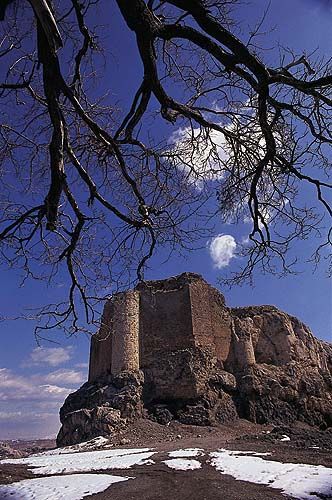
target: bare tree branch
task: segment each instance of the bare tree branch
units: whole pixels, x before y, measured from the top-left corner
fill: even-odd
[[[283,274],[294,272],[297,257],[292,252],[296,241],[315,236],[318,246],[312,258],[314,266],[331,251],[332,75],[331,62],[313,55],[292,53],[291,49],[280,49],[280,59],[268,65],[258,42],[268,10],[246,38],[235,35],[232,9],[238,0],[118,0],[105,10],[97,0],[30,0],[26,2],[2,2],[0,12],[2,33],[0,41],[0,97],[3,109],[0,131],[0,180],[1,184],[0,255],[6,265],[20,267],[25,279],[43,279],[52,283],[67,271],[68,283],[67,294],[59,304],[47,305],[38,313],[39,333],[59,326],[71,334],[94,322],[98,299],[105,299],[111,292],[143,278],[149,262],[158,250],[182,253],[203,245],[212,234],[215,221],[242,225],[248,236],[238,246],[239,268],[224,278],[228,284],[252,281],[255,272]],[[113,78],[108,79],[109,58],[103,54],[104,35],[109,36],[111,48],[118,44],[109,25],[111,8],[116,9],[128,28],[123,37],[134,35],[142,71],[133,86],[133,95],[123,104],[116,101]],[[109,92],[104,95],[98,88],[99,80]]]

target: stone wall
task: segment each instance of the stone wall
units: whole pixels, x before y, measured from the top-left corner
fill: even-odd
[[[203,280],[199,279],[189,284],[189,290],[191,311],[193,335],[195,346],[211,352],[209,353],[216,357],[218,361],[223,362],[226,360],[229,354],[232,334],[232,318],[228,310],[225,306],[225,300],[222,294]]]
[[[192,331],[192,323],[189,291],[187,284],[176,289],[160,290],[148,286],[140,290],[140,339],[141,367],[143,368],[149,365],[158,356],[163,353],[195,346]]]
[[[111,374],[116,375],[123,371],[139,371],[139,293],[131,290],[126,292],[115,295],[113,302],[113,316],[112,341]]]
[[[294,362],[301,362],[307,366],[314,366],[329,374],[331,370],[331,356],[325,354],[329,351],[323,343],[314,338],[309,329],[298,320],[272,306],[254,306],[238,308],[227,308],[223,295],[207,283],[197,274],[185,273],[179,276],[163,280],[143,282],[133,290],[117,294],[105,306],[100,330],[92,339],[91,345],[89,381],[92,382],[107,374],[115,376],[124,372],[136,372],[140,370],[144,373],[144,402],[149,405],[155,401],[190,400],[203,396],[206,389],[207,381],[213,370],[225,370],[239,378],[256,366],[287,366]],[[207,365],[202,360],[209,360]]]
[[[123,371],[135,371],[139,370],[139,293],[131,290],[117,294],[110,300],[105,305],[99,332],[91,338],[89,373],[89,381],[93,382],[103,375],[109,374],[116,375]]]
[[[159,282],[153,283],[147,283],[139,287],[140,293],[140,368],[144,371],[146,382],[146,394],[148,399],[155,399],[164,400],[172,398],[191,397],[196,397],[195,380],[193,372],[190,368],[190,349],[195,347],[192,331],[192,321],[188,283],[178,283],[171,280],[163,285]]]
[[[101,321],[101,326],[99,332],[91,337],[89,372],[89,382],[92,382],[96,380],[104,374],[110,373],[111,369],[112,349],[112,335],[113,313],[113,301],[108,301],[105,305]]]
[[[198,382],[195,372],[196,349],[202,350],[222,363],[228,357],[231,339],[231,317],[225,305],[224,297],[215,289],[209,285],[198,275],[187,273],[175,278],[142,283],[135,290],[117,294],[106,304],[100,332],[93,337],[91,345],[89,381],[93,381],[101,375],[109,373],[115,376],[122,371],[143,370],[146,378],[146,385],[149,389],[150,398],[161,399],[197,397],[204,385],[201,376]]]

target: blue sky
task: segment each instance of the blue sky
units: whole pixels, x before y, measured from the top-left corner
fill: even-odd
[[[52,334],[52,340],[58,343],[42,342],[41,347],[37,346],[33,332],[35,326],[34,321],[22,320],[0,322],[1,337],[0,368],[0,439],[23,437],[41,437],[54,435],[59,428],[58,411],[67,393],[80,385],[86,379],[90,337],[83,334],[66,339],[62,332]],[[248,286],[234,287],[230,290],[223,290],[228,305],[235,306],[254,304],[273,304],[305,322],[319,338],[332,341],[332,283],[321,268],[314,274],[312,267],[303,264],[298,275],[282,279],[267,275],[256,277],[254,289]],[[332,18],[331,2],[310,0],[272,0],[265,27],[276,28],[267,37],[267,46],[272,49],[265,54],[268,59],[273,59],[276,41],[300,51],[316,48],[323,54],[330,55],[332,51],[331,24]],[[112,83],[112,91],[124,106],[135,88],[135,81],[141,73],[141,65],[136,56],[136,49],[132,35],[124,37],[125,28],[113,5],[109,40],[112,64],[109,79]],[[159,253],[152,259],[146,279],[155,279],[190,271],[202,274],[208,282],[219,288],[218,281],[225,270],[236,264],[236,257],[227,259],[232,253],[231,245],[220,245],[221,257],[228,266],[217,268],[211,257],[208,246],[180,257],[174,254],[166,263],[162,263],[165,256]],[[2,270],[0,294],[1,316],[8,317],[22,316],[22,312],[61,297],[64,289],[60,286],[47,286],[28,281],[20,288],[20,275],[14,270]],[[244,24],[251,24],[258,20],[268,2],[257,0],[240,10]],[[237,241],[247,236],[246,227],[224,226],[216,224],[215,237],[228,234],[228,239],[218,240],[229,244],[231,236]],[[310,254],[310,248],[314,248],[315,241],[310,241],[305,244],[299,243],[294,247],[294,253],[301,256]]]

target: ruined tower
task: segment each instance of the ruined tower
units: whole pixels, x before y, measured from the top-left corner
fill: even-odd
[[[135,371],[139,370],[139,293],[130,289],[129,291],[116,294],[105,306],[100,329],[98,333],[92,337],[90,353],[89,374],[89,381],[93,381],[105,373],[109,373],[115,375],[123,371]]]
[[[161,399],[197,397],[203,389],[202,381],[196,378],[194,356],[197,349],[204,352],[222,364],[228,358],[231,341],[231,320],[222,294],[209,285],[198,275],[191,273],[185,273],[180,276],[164,280],[146,282],[138,285],[136,289],[116,294],[105,306],[100,331],[92,338],[90,357],[89,379],[91,383],[103,374],[117,375],[120,371],[129,371],[142,370],[150,387],[154,398]]]

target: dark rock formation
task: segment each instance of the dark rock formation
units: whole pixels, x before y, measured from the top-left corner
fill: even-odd
[[[271,423],[287,425],[300,421],[325,429],[332,426],[332,345],[316,339],[303,323],[272,306],[261,306],[227,309],[223,296],[196,274],[186,273],[178,277],[141,284],[134,290],[118,294],[105,306],[101,329],[92,339],[89,381],[67,398],[60,412],[62,426],[57,441],[60,446],[76,443],[100,435],[114,434],[137,418],[145,417],[166,425],[174,418],[185,424],[212,425],[233,421],[240,417],[259,423]]]
[[[123,372],[117,376],[108,375],[102,376],[93,383],[87,382],[77,391],[69,395],[60,411],[61,428],[57,438],[58,445],[65,446],[89,440],[98,436],[112,434],[125,427],[127,423],[134,419],[142,416],[143,409],[142,394],[144,377],[142,372]]]

